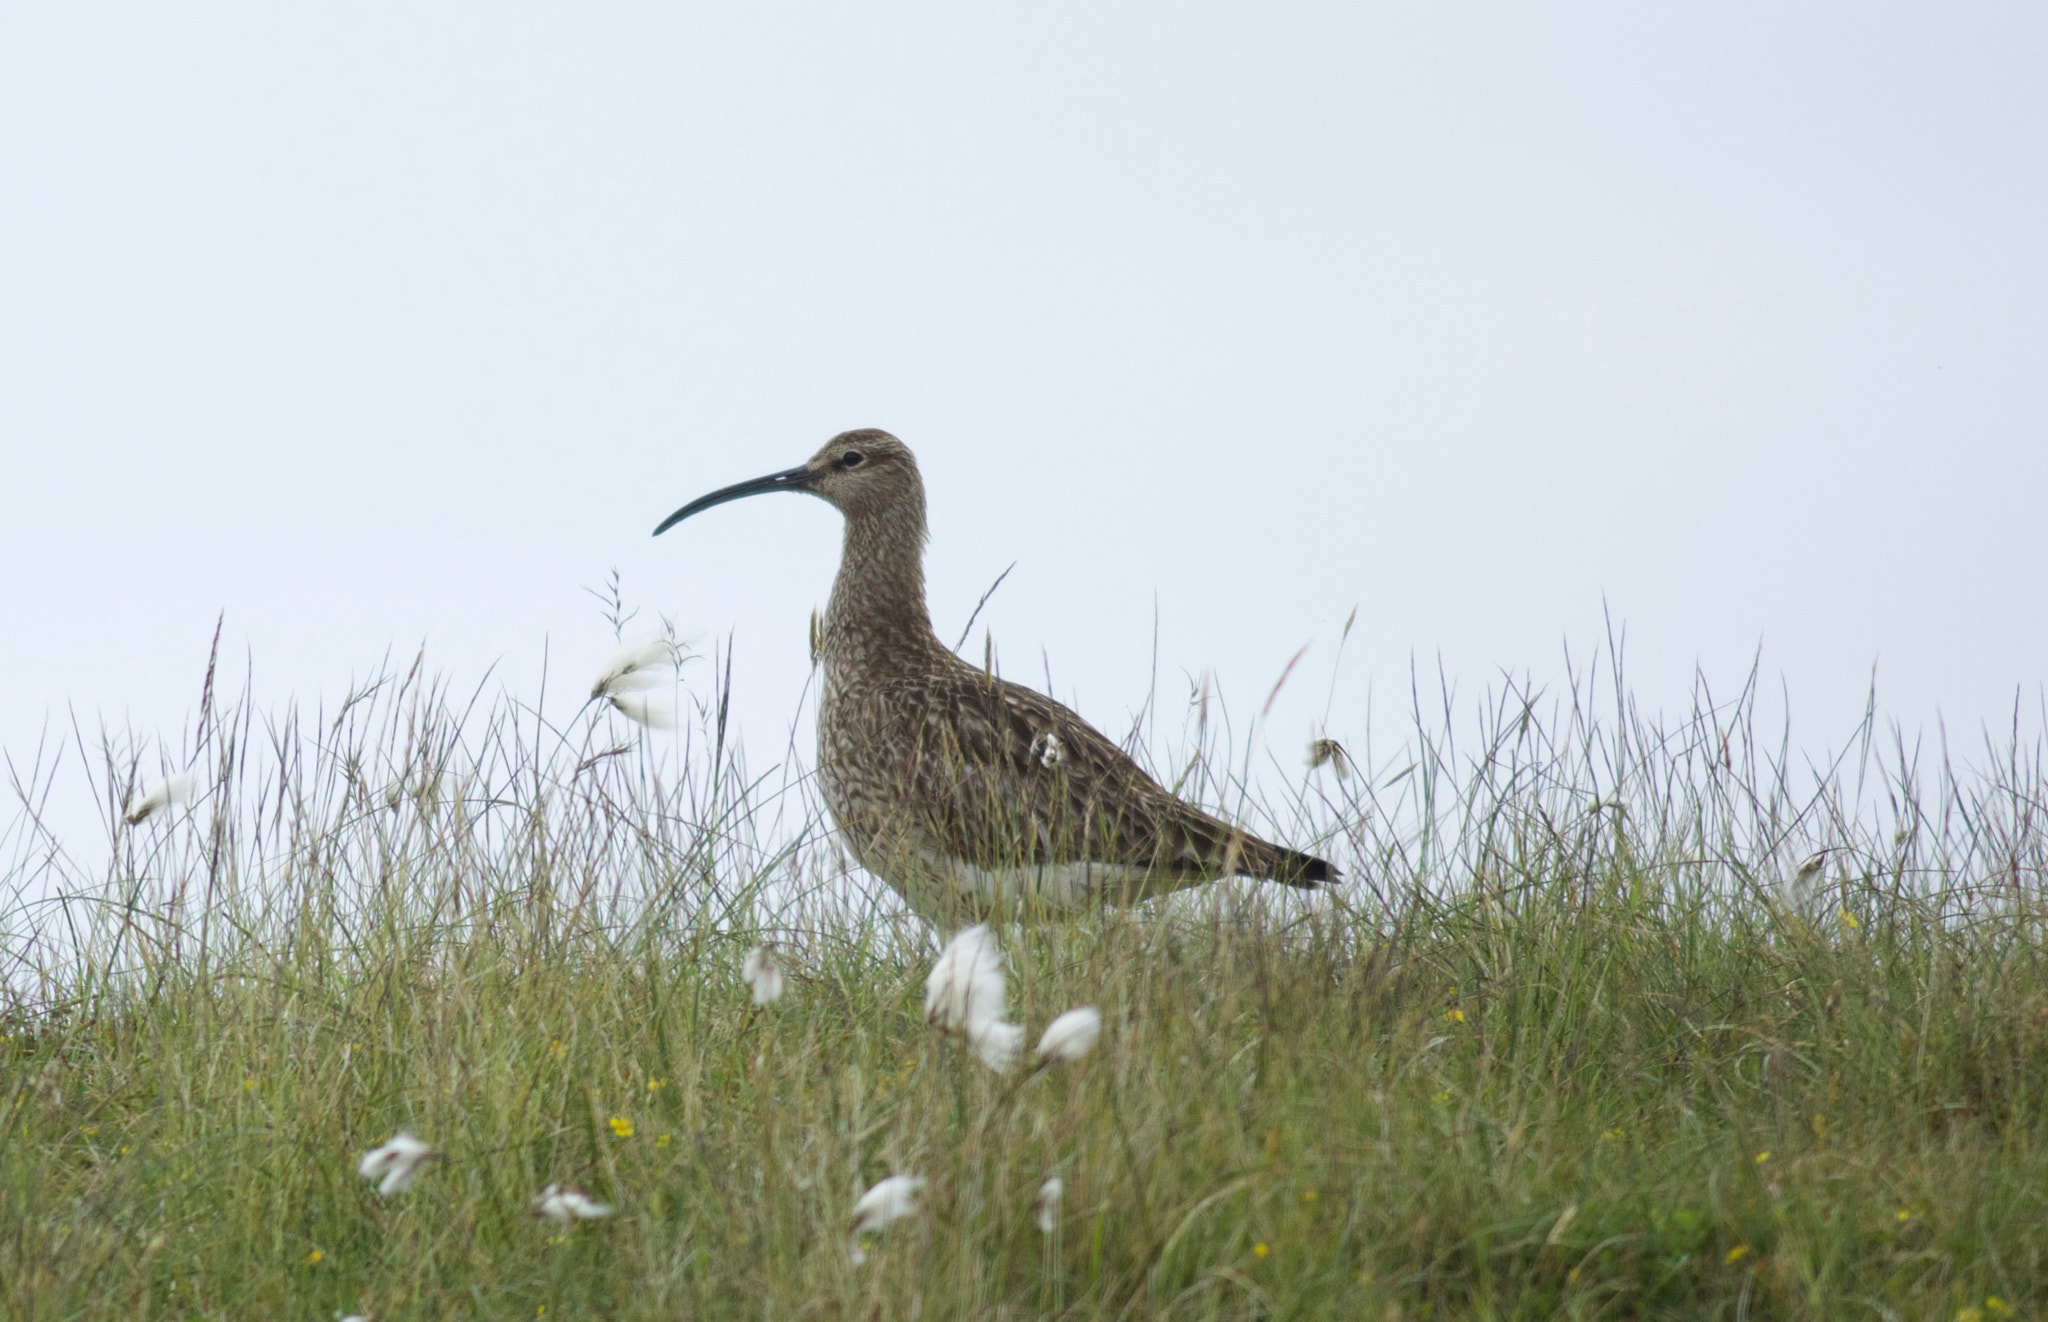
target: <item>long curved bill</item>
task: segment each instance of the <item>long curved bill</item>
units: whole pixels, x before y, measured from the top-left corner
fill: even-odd
[[[806,467],[798,467],[727,487],[698,498],[668,516],[653,530],[656,536],[695,514],[724,503],[745,497],[779,491],[809,492],[815,475]]]

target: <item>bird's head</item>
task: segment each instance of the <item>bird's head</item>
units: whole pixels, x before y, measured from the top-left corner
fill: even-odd
[[[860,429],[839,433],[802,466],[727,487],[696,499],[667,517],[655,530],[656,536],[696,513],[742,497],[778,491],[802,492],[823,498],[850,518],[862,518],[911,511],[922,525],[923,485],[911,450],[893,435],[878,429]]]

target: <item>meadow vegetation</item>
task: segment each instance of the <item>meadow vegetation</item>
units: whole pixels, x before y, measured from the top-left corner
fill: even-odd
[[[1810,767],[1758,733],[1753,688],[1664,721],[1634,711],[1611,670],[1545,695],[1507,686],[1482,703],[1414,704],[1396,739],[1350,731],[1344,754],[1311,769],[1196,694],[1182,728],[1133,749],[1187,796],[1343,867],[1345,884],[1320,898],[1242,882],[1059,923],[999,926],[1013,1011],[1032,1037],[1070,1006],[1101,1008],[1101,1043],[1077,1062],[999,1075],[924,1020],[924,983],[940,942],[838,854],[798,756],[757,772],[727,736],[716,666],[686,670],[687,717],[675,734],[646,732],[595,706],[559,730],[513,699],[458,699],[416,667],[366,685],[335,712],[264,714],[208,691],[185,741],[148,761],[84,748],[17,767],[0,954],[0,1312],[9,1318],[972,1318],[1980,1318],[2048,1310],[2048,1006],[2041,739],[2018,731],[1964,755],[1885,731],[1873,715],[1835,763]],[[39,820],[59,780],[89,774],[106,809],[105,870],[88,875]],[[381,1198],[357,1158],[401,1130],[442,1152],[406,1191]],[[854,1198],[889,1174],[923,1177],[918,1215],[851,1241]],[[774,940],[788,991],[757,1008],[739,972],[747,949]],[[546,1185],[583,1190],[614,1213],[563,1225],[530,1214]],[[123,822],[155,773],[195,769],[192,801]],[[1050,1174],[1065,1187],[1050,1234],[1032,1204]]]

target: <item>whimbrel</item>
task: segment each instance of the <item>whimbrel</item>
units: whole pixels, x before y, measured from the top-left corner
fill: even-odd
[[[924,488],[911,450],[885,431],[866,429],[839,434],[802,466],[717,490],[682,507],[656,527],[656,536],[694,514],[742,497],[787,490],[822,497],[845,515],[844,551],[822,629],[823,692],[818,720],[818,772],[823,797],[855,859],[901,894],[918,915],[941,927],[999,910],[1022,913],[1131,902],[1230,874],[1310,887],[1332,880],[1336,872],[1325,860],[1264,841],[1175,797],[1067,706],[960,660],[932,632],[925,597],[923,553],[927,535]]]

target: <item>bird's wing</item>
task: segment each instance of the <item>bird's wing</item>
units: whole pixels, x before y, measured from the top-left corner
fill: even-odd
[[[1115,744],[1061,703],[963,664],[917,679],[924,716],[921,737],[907,770],[920,833],[957,858],[985,867],[1086,862],[1132,866],[1158,875],[1191,877],[1241,873],[1307,885],[1328,879],[1328,864],[1258,839],[1172,796]]]

